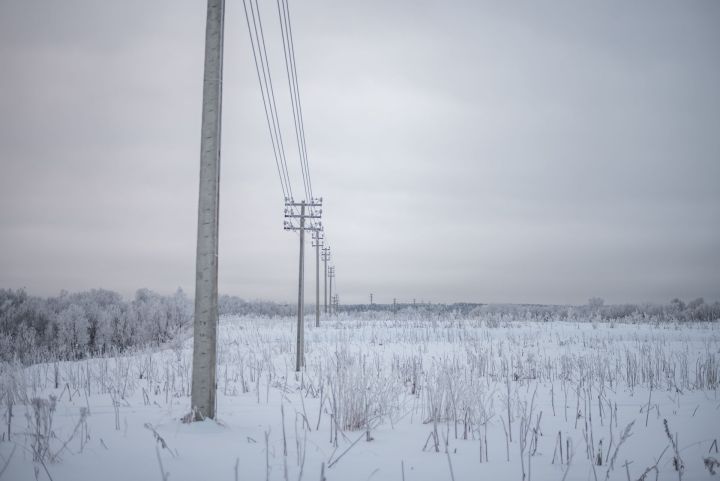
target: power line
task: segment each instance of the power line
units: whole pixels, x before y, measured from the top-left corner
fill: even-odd
[[[290,98],[293,118],[293,122],[299,157],[306,199],[310,199],[310,192],[308,186],[306,174],[304,166],[304,159],[300,141],[298,119],[295,104],[295,97],[294,84],[291,80],[291,72],[288,61],[288,48],[287,44],[284,2],[282,10],[279,0],[276,2],[278,9],[278,16],[281,29],[281,34],[285,64],[289,90],[290,90]]]
[[[297,77],[294,43],[290,18],[289,6],[286,0],[277,0],[279,20],[280,20],[285,62],[291,101],[293,112],[293,117],[303,180],[307,198],[310,199],[313,197],[307,153],[306,141],[300,96],[299,85]]]
[[[261,37],[266,69],[269,81],[271,95],[276,124],[277,133],[279,137],[282,156],[283,166],[291,199],[292,195],[291,185],[287,166],[287,162],[284,148],[284,144],[282,141],[282,131],[280,124],[279,117],[277,113],[277,104],[275,97],[271,74],[265,42],[264,33],[258,4],[258,0],[255,0],[255,10],[257,14],[258,23],[260,27],[260,39]]]
[[[335,266],[328,267],[329,248],[322,245],[322,198],[314,198],[312,190],[302,109],[289,7],[287,0],[276,0],[282,40],[284,57],[298,153],[305,196],[305,200],[297,202],[293,199],[289,174],[274,90],[271,74],[258,0],[250,0],[250,9],[248,13],[247,0],[243,0],[249,34],[269,132],[273,146],[273,151],[285,201],[285,230],[299,231],[300,243],[299,262],[297,344],[296,349],[296,371],[300,370],[304,364],[304,237],[306,229],[312,232],[314,242],[312,246],[316,248],[316,325],[319,325],[319,264],[321,247],[325,270],[324,295],[325,310],[336,311],[339,303],[339,296],[332,293],[335,276]],[[327,290],[328,286],[330,291],[329,300]]]
[[[300,99],[300,92],[296,65],[295,54],[294,40],[292,32],[292,25],[290,19],[289,5],[287,0],[284,0],[286,8],[288,29],[291,49],[291,54],[294,76],[294,80],[297,99],[297,104],[299,115],[303,148],[305,163],[305,168],[307,172],[307,176],[311,197],[313,196],[312,188],[312,184],[310,175],[306,141],[304,126],[304,121]]]
[[[293,197],[289,176],[277,109],[265,44],[259,8],[256,0],[253,8],[253,0],[250,0],[250,15],[248,12],[246,0],[243,0],[245,14],[258,81],[260,85],[262,99],[275,160],[284,200]],[[249,25],[251,16],[253,25]],[[258,31],[258,22],[261,27]]]

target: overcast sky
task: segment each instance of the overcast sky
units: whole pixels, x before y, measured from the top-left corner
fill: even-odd
[[[720,1],[466,2],[290,0],[311,174],[315,194],[324,197],[327,236],[333,251],[341,302],[367,302],[371,291],[377,301],[492,302],[583,303],[593,295],[610,302],[667,301],[674,297],[720,299]],[[142,286],[168,294],[179,286],[192,294],[194,279],[205,9],[204,1],[55,1],[1,0],[0,11],[0,287],[20,288],[41,296],[102,286],[129,295]],[[242,296],[291,302],[296,294],[298,235],[283,231],[282,200],[240,0],[230,0],[226,8],[220,239],[220,292]],[[288,152],[295,152],[275,1],[260,0]],[[301,191],[297,156],[288,156],[296,193]],[[307,256],[308,293],[314,285],[314,255]]]

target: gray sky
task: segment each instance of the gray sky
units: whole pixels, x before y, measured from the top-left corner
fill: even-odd
[[[311,173],[315,194],[324,196],[327,235],[334,252],[341,302],[367,302],[370,291],[378,302],[421,300],[493,302],[583,303],[592,295],[610,302],[667,301],[674,296],[720,298],[720,1],[464,2],[290,0]],[[49,1],[1,0],[0,9],[0,287],[24,287],[38,295],[103,286],[129,295],[141,286],[169,293],[179,286],[193,292],[199,158],[201,90],[205,13],[204,1]],[[227,1],[220,235],[220,290],[243,297],[291,301],[296,292],[298,235],[282,231],[282,200],[240,0]],[[261,1],[288,152],[295,152],[275,1]],[[301,191],[297,156],[288,157],[296,193]],[[314,283],[314,256],[307,258],[308,290]]]

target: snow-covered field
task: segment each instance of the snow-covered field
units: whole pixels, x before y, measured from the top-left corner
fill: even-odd
[[[327,480],[555,480],[720,479],[718,444],[720,437],[720,330],[717,324],[620,324],[581,322],[528,322],[490,316],[475,320],[365,320],[339,316],[314,327],[308,316],[306,366],[301,375],[294,372],[294,320],[229,318],[221,319],[217,374],[218,421],[183,424],[180,420],[190,409],[191,338],[155,352],[27,367],[3,366],[2,383],[5,420],[0,437],[0,480],[50,479],[60,481],[168,479],[173,480],[320,480],[322,469]],[[8,427],[9,399],[15,399]]]

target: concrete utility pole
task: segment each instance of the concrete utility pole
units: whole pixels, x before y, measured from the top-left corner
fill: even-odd
[[[322,212],[316,213],[313,208],[322,206],[322,199],[313,199],[309,202],[304,201],[297,203],[291,200],[286,202],[285,217],[291,219],[300,219],[300,223],[299,228],[295,226],[292,221],[285,221],[285,230],[299,230],[300,234],[299,261],[298,313],[297,324],[296,357],[296,372],[299,372],[304,364],[304,234],[305,230],[317,231],[322,227],[313,225],[305,227],[305,219],[319,219]],[[300,206],[300,213],[295,209]],[[310,208],[310,212],[306,212],[306,208]]]
[[[315,312],[316,314],[315,327],[319,327],[320,323],[320,316],[319,293],[319,271],[320,249],[322,247],[323,243],[322,244],[323,238],[322,231],[313,231],[313,245],[316,249],[316,293]]]
[[[329,313],[332,317],[333,311],[333,307],[332,302],[333,298],[332,293],[332,285],[333,279],[335,275],[335,267],[330,265],[328,274],[329,280],[329,286],[330,300]]]
[[[296,371],[300,372],[304,359],[304,238],[305,216],[305,204],[304,200],[301,204],[300,231],[299,260],[299,280],[298,303],[297,335],[296,358]]]
[[[216,355],[218,310],[217,306],[219,192],[221,135],[222,75],[224,19],[224,0],[208,0],[206,29],[201,132],[201,148],[196,265],[196,277],[191,405],[193,421],[216,417]]]
[[[323,253],[322,258],[324,262],[324,312],[327,316],[328,312],[328,267],[327,263],[330,257],[330,248],[331,247],[327,246],[322,248]]]
[[[339,295],[336,293],[333,298],[334,311],[336,315],[337,315],[339,304]]]

